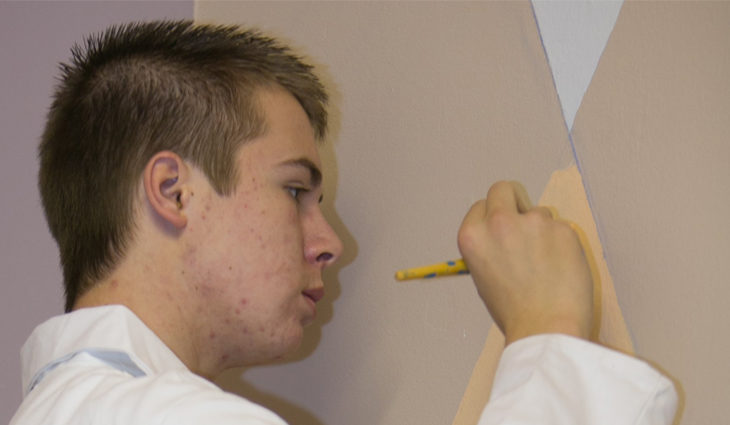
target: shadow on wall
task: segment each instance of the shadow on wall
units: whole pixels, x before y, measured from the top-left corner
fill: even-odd
[[[284,419],[287,423],[301,425],[326,425],[310,411],[273,394],[261,391],[241,379],[245,371],[242,367],[236,369],[231,369],[224,374],[215,382],[227,391],[231,391],[266,407],[275,412]]]

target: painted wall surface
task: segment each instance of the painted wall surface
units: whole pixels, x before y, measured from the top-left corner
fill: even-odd
[[[560,131],[539,133],[556,119],[544,99],[555,95],[516,83],[546,59],[531,43],[533,20],[514,18],[524,4],[384,4],[332,5],[252,4],[240,5],[199,3],[195,17],[206,20],[253,23],[293,41],[321,64],[335,90],[339,122],[333,154],[336,159],[336,211],[356,253],[338,272],[333,318],[323,323],[320,345],[310,357],[297,363],[249,371],[243,375],[272,406],[294,404],[293,412],[307,411],[305,423],[441,423],[448,418],[464,377],[458,363],[477,345],[481,327],[471,328],[462,342],[451,339],[462,330],[485,323],[467,289],[428,283],[406,288],[392,285],[388,272],[403,264],[440,259],[447,255],[461,210],[459,202],[480,192],[478,185],[496,178],[513,177],[528,180],[533,196],[547,180],[541,170],[565,166],[565,155],[549,156],[571,144]],[[607,258],[638,354],[657,362],[681,382],[687,400],[682,423],[719,423],[729,417],[728,383],[727,290],[729,229],[724,217],[730,203],[728,189],[728,61],[730,30],[726,2],[629,3],[623,7],[585,98],[572,105],[578,109],[571,136],[601,233]],[[537,153],[545,158],[541,166],[525,169],[526,159]],[[549,115],[535,121],[532,106]],[[580,95],[585,88],[570,87]]]
[[[533,0],[532,2],[541,37],[552,72],[558,94],[563,110],[567,127],[571,129],[574,122],[575,115],[593,75],[606,43],[613,29],[623,2],[622,0],[590,0],[574,1],[552,0]]]
[[[491,322],[468,277],[399,283],[392,279],[395,269],[457,257],[456,230],[472,202],[484,196],[491,182],[506,178],[523,180],[536,201],[552,173],[571,164],[572,155],[560,107],[529,2],[420,3],[380,2],[337,3],[325,2],[198,2],[196,20],[250,24],[290,41],[317,64],[333,94],[334,132],[325,150],[326,206],[349,250],[344,262],[329,273],[324,315],[311,331],[303,353],[294,362],[228,374],[222,383],[274,408],[292,423],[306,425],[449,424],[454,417]]]
[[[686,395],[686,408],[682,424],[726,424],[730,415],[730,362],[729,312],[730,228],[727,217],[730,206],[730,59],[730,2],[628,2],[624,5],[576,119],[572,134],[602,235],[606,252],[626,321],[633,334],[637,352],[659,363],[682,382]]]
[[[0,359],[0,423],[8,423],[21,399],[19,349],[34,327],[49,317],[63,312],[61,277],[56,246],[49,234],[40,205],[36,177],[37,173],[36,148],[42,131],[59,62],[68,59],[71,45],[88,33],[98,31],[114,23],[162,17],[192,19],[193,2],[4,2],[0,4],[0,130],[0,190],[3,195],[0,208],[0,281],[2,285],[0,316]]]

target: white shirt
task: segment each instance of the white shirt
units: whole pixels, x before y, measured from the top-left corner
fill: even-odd
[[[285,425],[284,421],[271,411],[240,397],[223,391],[208,381],[192,373],[130,310],[121,305],[85,309],[52,318],[35,329],[22,350],[24,400],[9,425],[89,425],[93,424],[158,425],[228,424],[245,425]],[[547,335],[527,338],[511,344],[504,352],[495,380],[492,397],[481,418],[479,425],[505,424],[616,425],[671,424],[676,406],[676,394],[671,382],[641,361],[574,338],[558,335]]]
[[[558,334],[534,336],[516,341],[505,348],[497,369],[489,402],[482,413],[479,425],[526,425],[530,424],[593,425],[672,425],[677,405],[677,394],[672,382],[646,363],[638,359],[580,339]]]

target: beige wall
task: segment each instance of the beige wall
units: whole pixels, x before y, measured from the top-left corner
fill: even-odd
[[[449,424],[454,416],[491,322],[467,277],[425,282],[397,283],[393,278],[395,269],[457,257],[456,230],[471,203],[484,196],[492,181],[507,178],[523,180],[536,200],[553,171],[572,164],[570,144],[529,2],[491,3],[268,3],[198,3],[195,19],[203,21],[247,23],[289,40],[318,64],[334,94],[335,132],[324,152],[329,168],[328,207],[349,250],[345,263],[331,273],[325,305],[327,314],[312,331],[311,355],[291,364],[249,370],[242,378],[262,392],[277,394],[263,398],[292,422],[300,425]],[[225,383],[235,389],[238,375],[229,375]]]
[[[464,210],[497,178],[523,179],[536,199],[553,171],[571,165],[571,137],[587,187],[621,304],[639,354],[659,362],[682,382],[688,398],[683,423],[723,423],[730,414],[727,324],[729,225],[724,221],[729,202],[728,144],[730,3],[627,3],[623,8],[569,136],[563,120],[529,2],[486,3],[197,3],[196,18],[205,21],[250,23],[291,41],[319,65],[335,95],[336,131],[324,154],[333,169],[328,177],[335,199],[331,212],[350,250],[346,263],[331,273],[330,310],[308,345],[310,356],[288,364],[244,372],[248,388],[294,421],[304,425],[450,423],[490,322],[465,277],[424,283],[394,283],[392,273],[395,268],[457,256],[453,237]],[[238,373],[226,377],[226,384],[237,388]]]
[[[730,295],[730,225],[727,220],[730,201],[730,2],[685,2],[657,3],[627,2],[624,6],[576,119],[573,135],[599,225],[620,301],[638,353],[658,362],[682,382],[687,395],[684,424],[726,424],[730,415],[730,314],[727,305]]]

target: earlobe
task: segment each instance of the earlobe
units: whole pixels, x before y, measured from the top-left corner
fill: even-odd
[[[189,202],[188,169],[184,160],[174,152],[168,151],[162,151],[154,155],[148,162],[145,168],[143,179],[145,195],[151,207],[159,217],[176,228],[180,229],[185,227],[187,223],[187,218],[185,214],[185,209]]]

